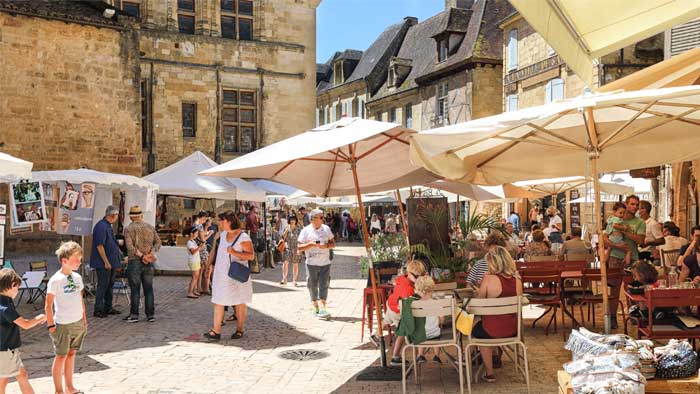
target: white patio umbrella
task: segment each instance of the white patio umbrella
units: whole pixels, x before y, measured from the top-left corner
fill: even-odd
[[[446,180],[442,180],[429,183],[425,185],[432,188],[442,190],[448,192],[476,201],[484,201],[498,199],[499,196],[490,192],[479,186]]]
[[[498,184],[528,179],[583,175],[592,177],[596,196],[595,213],[600,212],[600,196],[599,173],[660,165],[665,163],[689,160],[700,156],[700,87],[692,86],[673,88],[590,95],[486,118],[428,131],[411,137],[411,160],[444,177],[480,184]],[[608,311],[608,297],[604,292],[604,310]],[[606,286],[605,264],[603,264],[603,286]],[[600,232],[601,222],[595,214]]]
[[[598,63],[597,58],[691,20],[700,17],[700,6],[696,0],[648,0],[642,1],[612,0],[510,0],[510,2],[528,22],[563,59],[570,68],[590,86],[593,87],[594,68]]]
[[[284,183],[323,197],[355,194],[358,199],[361,217],[365,217],[361,192],[376,192],[429,182],[438,179],[435,175],[408,160],[409,144],[408,138],[414,131],[397,124],[354,118],[344,118],[338,121],[316,128],[267,146],[209,170],[202,172],[203,175],[266,179]],[[375,305],[379,305],[374,270],[370,268],[370,276],[373,290]],[[372,265],[369,237],[366,226],[362,226],[366,249]],[[381,334],[381,308],[376,309]]]
[[[5,153],[0,152],[0,182],[15,182],[24,179],[30,179],[33,165],[33,163],[18,158]]]
[[[592,179],[581,176],[568,177],[536,180],[514,182],[514,186],[522,187],[529,191],[539,192],[550,195],[555,195],[572,190],[585,189],[593,189]],[[601,191],[609,194],[618,195],[632,194],[635,191],[633,187],[615,183],[599,182]]]

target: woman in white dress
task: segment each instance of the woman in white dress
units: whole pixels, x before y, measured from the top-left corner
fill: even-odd
[[[230,338],[239,339],[244,335],[244,327],[247,315],[247,303],[252,302],[252,280],[242,283],[230,278],[228,275],[230,264],[239,263],[248,267],[248,261],[254,259],[254,251],[252,241],[249,236],[240,229],[240,221],[233,211],[228,211],[220,215],[219,224],[221,228],[221,234],[217,248],[212,284],[212,297],[211,301],[214,305],[213,328],[204,335],[207,339],[216,341],[221,339],[221,327],[224,316],[224,306],[229,305],[235,305],[235,314],[237,318],[237,330]]]

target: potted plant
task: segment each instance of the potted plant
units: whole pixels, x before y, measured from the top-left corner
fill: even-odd
[[[370,249],[375,267],[400,264],[404,260],[408,257],[408,250],[406,247],[406,240],[402,233],[380,233],[371,240]],[[362,277],[367,277],[369,270],[369,258],[365,256],[360,259]]]

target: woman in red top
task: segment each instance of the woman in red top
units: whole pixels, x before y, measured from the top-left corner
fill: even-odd
[[[476,298],[497,298],[510,297],[522,294],[522,282],[518,276],[515,264],[510,254],[505,248],[498,246],[490,250],[486,255],[488,266],[488,272],[484,277],[477,292]],[[483,339],[504,338],[512,337],[517,334],[517,314],[507,314],[505,315],[496,315],[484,316],[473,326],[472,337]],[[486,369],[486,374],[483,379],[488,382],[495,382],[495,377],[493,373],[493,347],[479,347]]]

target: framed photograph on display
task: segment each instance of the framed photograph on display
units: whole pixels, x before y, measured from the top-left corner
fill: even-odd
[[[13,225],[20,226],[43,222],[46,217],[45,205],[43,195],[44,191],[40,182],[22,182],[10,184],[10,192],[11,204],[13,213],[12,217]]]

